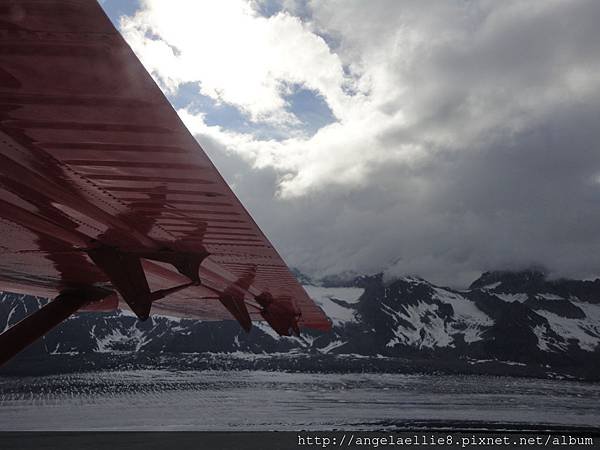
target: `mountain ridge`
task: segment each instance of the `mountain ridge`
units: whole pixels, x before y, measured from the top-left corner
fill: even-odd
[[[60,361],[64,362],[66,368],[100,369],[113,366],[114,361],[152,365],[155,360],[174,368],[193,367],[193,362],[210,360],[217,366],[226,360],[235,367],[254,367],[302,370],[339,370],[343,369],[397,371],[418,369],[443,371],[512,374],[527,376],[566,376],[584,379],[599,379],[600,372],[600,281],[549,280],[544,273],[535,271],[485,273],[464,290],[438,286],[418,277],[384,278],[383,274],[359,275],[350,280],[332,277],[315,281],[297,272],[308,293],[325,311],[332,320],[332,331],[328,333],[305,331],[298,337],[279,337],[265,323],[256,323],[250,334],[245,334],[235,321],[205,322],[156,316],[146,322],[140,322],[129,312],[97,313],[82,313],[70,319],[1,370],[0,374],[25,373],[33,367],[42,367],[50,360],[55,361],[54,370],[60,370]],[[0,299],[0,330],[40,307],[44,300],[13,294],[3,294]]]

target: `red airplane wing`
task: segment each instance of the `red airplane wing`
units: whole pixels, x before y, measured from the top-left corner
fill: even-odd
[[[228,319],[233,315],[248,330],[251,320],[266,320],[284,331],[298,325],[320,329],[330,328],[328,319],[292,276],[284,262],[238,200],[139,61],[95,1],[41,0],[5,0],[0,7],[0,228],[3,238],[0,248],[0,289],[52,297],[67,291],[95,287],[111,291],[143,320],[151,312],[200,319]]]

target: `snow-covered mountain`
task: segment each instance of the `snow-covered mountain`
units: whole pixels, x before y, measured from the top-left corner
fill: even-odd
[[[549,280],[539,271],[485,273],[466,290],[461,291],[434,285],[420,278],[408,277],[387,281],[380,275],[312,281],[300,274],[308,294],[326,311],[334,326],[330,333],[304,332],[300,337],[279,337],[266,324],[258,323],[248,335],[234,322],[205,322],[159,317],[141,323],[129,313],[82,313],[68,320],[7,367],[39,365],[44,361],[77,361],[80,366],[97,368],[118,361],[142,361],[147,364],[190,365],[190,361],[227,360],[261,361],[262,365],[276,360],[278,367],[318,369],[353,367],[371,370],[402,370],[408,367],[426,370],[470,371],[532,375],[569,374],[585,378],[598,378],[600,370],[600,281]],[[5,328],[40,306],[44,300],[4,293],[0,299],[0,329]]]

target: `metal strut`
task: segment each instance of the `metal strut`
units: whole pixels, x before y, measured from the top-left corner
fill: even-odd
[[[85,305],[105,298],[114,292],[100,287],[89,286],[81,288],[67,290],[43,307],[17,323],[0,335],[0,365],[4,364],[18,353],[47,333]]]
[[[152,302],[156,301],[170,294],[188,287],[201,284],[199,273],[200,264],[209,254],[205,252],[194,253],[176,252],[166,249],[153,252],[131,252],[123,251],[117,248],[106,246],[99,246],[87,250],[88,255],[100,270],[102,270],[109,279],[111,283],[138,318],[143,321],[148,319],[151,311]],[[188,278],[190,282],[167,289],[151,292],[142,264],[142,258],[168,263],[177,269],[180,273]]]

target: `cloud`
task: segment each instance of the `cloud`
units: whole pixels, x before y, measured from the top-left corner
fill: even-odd
[[[600,47],[596,30],[600,15],[600,3],[592,1],[450,1],[446,2],[333,0],[326,2],[166,2],[146,0],[135,16],[122,18],[121,29],[129,43],[166,91],[175,92],[184,83],[197,82],[202,94],[240,109],[257,132],[233,132],[225,124],[208,126],[204,113],[190,108],[179,113],[291,264],[313,272],[389,270],[393,273],[413,273],[451,284],[465,284],[481,270],[542,264],[559,275],[590,276],[598,274],[600,242],[596,232],[600,224],[600,130]],[[287,96],[296,85],[310,90],[327,102],[334,120],[313,133],[305,131]],[[265,139],[259,132],[266,123],[287,130],[288,135]]]
[[[300,19],[283,12],[267,18],[262,16],[246,2],[241,0],[191,2],[184,0],[163,1],[159,0],[145,0],[135,16],[123,18],[121,24],[122,33],[150,71],[169,92],[186,82],[197,82],[201,88],[201,93],[216,100],[235,105],[248,114],[253,121],[269,121],[284,125],[295,121],[294,114],[288,111],[285,96],[293,85],[300,85],[324,95],[334,114],[343,114],[344,98],[342,87],[344,83],[344,72],[338,57],[330,51],[324,40],[307,29]]]

